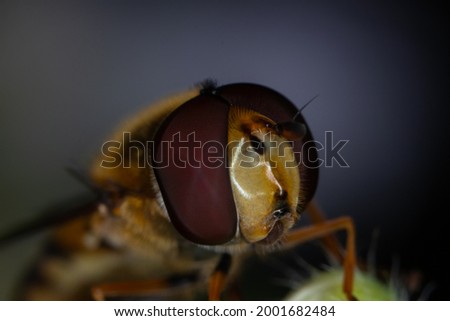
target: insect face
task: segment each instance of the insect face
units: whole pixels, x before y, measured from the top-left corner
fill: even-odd
[[[250,84],[233,84],[227,86],[206,88],[197,96],[186,102],[169,115],[160,126],[155,137],[155,152],[152,165],[164,205],[171,221],[178,233],[191,242],[202,245],[222,245],[242,243],[256,243],[271,244],[278,240],[294,223],[298,215],[313,195],[318,172],[300,164],[304,140],[309,138],[305,122],[294,105],[278,93],[266,87]],[[224,152],[224,158],[211,161],[211,154],[205,150],[205,145]],[[311,159],[309,153],[306,158]]]
[[[274,131],[275,123],[267,117],[249,109],[237,107],[231,107],[229,117],[229,153],[230,179],[239,219],[239,227],[241,235],[247,242],[253,243],[258,242],[268,244],[275,242],[292,226],[297,217],[296,209],[298,201],[300,178],[291,143]]]

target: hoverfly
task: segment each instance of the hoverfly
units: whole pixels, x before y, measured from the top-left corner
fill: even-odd
[[[120,298],[192,298],[192,293],[206,290],[209,300],[219,300],[230,286],[242,259],[249,252],[263,253],[290,247],[315,238],[321,238],[329,252],[344,264],[343,290],[348,299],[353,299],[352,289],[355,254],[353,222],[347,216],[327,221],[311,201],[318,180],[317,154],[310,130],[299,109],[280,93],[261,85],[241,83],[218,86],[212,81],[206,81],[195,88],[157,103],[123,124],[102,148],[102,153],[96,157],[85,180],[98,196],[95,200],[62,216],[66,222],[57,228],[51,239],[51,251],[39,262],[23,292],[23,299],[65,300],[93,298],[98,300]],[[306,208],[314,224],[305,228],[291,229]],[[347,231],[346,250],[342,251],[332,234],[339,230]],[[13,234],[2,238],[7,241]]]

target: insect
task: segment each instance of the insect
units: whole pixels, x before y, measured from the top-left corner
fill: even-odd
[[[63,215],[64,224],[58,227],[52,236],[49,253],[38,264],[23,290],[23,299],[85,299],[91,296],[97,300],[142,297],[192,298],[194,293],[205,291],[211,300],[221,299],[232,283],[243,257],[251,252],[264,253],[290,247],[315,238],[321,238],[330,253],[344,264],[343,291],[348,299],[354,299],[352,294],[353,272],[355,264],[354,227],[348,216],[327,221],[311,201],[318,180],[317,154],[310,130],[299,109],[280,93],[261,85],[241,83],[218,86],[210,80],[193,89],[171,97],[156,104],[124,123],[102,147],[102,151],[95,159],[85,180],[98,196],[94,201]],[[291,229],[307,207],[314,224],[306,228]],[[340,230],[347,231],[346,249],[342,252],[332,234]]]

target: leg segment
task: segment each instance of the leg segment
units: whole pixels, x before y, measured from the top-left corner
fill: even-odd
[[[208,290],[208,294],[209,300],[220,300],[220,296],[223,291],[225,287],[226,282],[226,278],[230,269],[231,265],[231,256],[228,254],[223,254],[216,267],[214,271],[209,278]]]
[[[342,217],[333,219],[322,222],[306,227],[292,231],[286,235],[285,244],[286,247],[291,247],[314,239],[321,238],[341,230],[345,230],[347,234],[345,255],[343,259],[344,276],[343,285],[343,291],[349,300],[356,300],[352,293],[353,287],[354,270],[356,265],[355,232],[353,222],[350,217]]]
[[[328,254],[333,258],[342,265],[344,257],[344,251],[336,236],[333,234],[324,235],[320,240],[325,248]],[[308,205],[306,209],[306,213],[310,219],[313,224],[317,224],[326,222],[327,220],[325,215],[316,202],[313,199]]]
[[[160,279],[132,281],[119,282],[103,284],[93,287],[91,290],[92,295],[95,300],[104,300],[109,297],[125,297],[148,296],[159,296],[166,291],[174,293],[178,288],[178,290],[182,287],[190,286],[198,280],[197,274],[193,274],[191,275],[186,275]]]

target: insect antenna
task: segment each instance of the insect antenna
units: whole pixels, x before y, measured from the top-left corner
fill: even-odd
[[[274,130],[281,136],[289,140],[298,140],[303,138],[306,134],[307,130],[306,126],[302,123],[293,121],[288,121],[290,122],[285,122],[276,124]]]
[[[298,119],[304,109],[320,95],[318,94],[317,94],[301,107],[300,107],[298,111],[294,117],[293,119],[294,121],[298,121]]]
[[[304,121],[301,115],[302,111],[314,100],[319,96],[316,95],[300,108],[291,121],[284,122],[276,124],[274,128],[277,133],[285,138],[289,140],[300,140],[306,135],[307,131],[307,126],[303,123]]]

